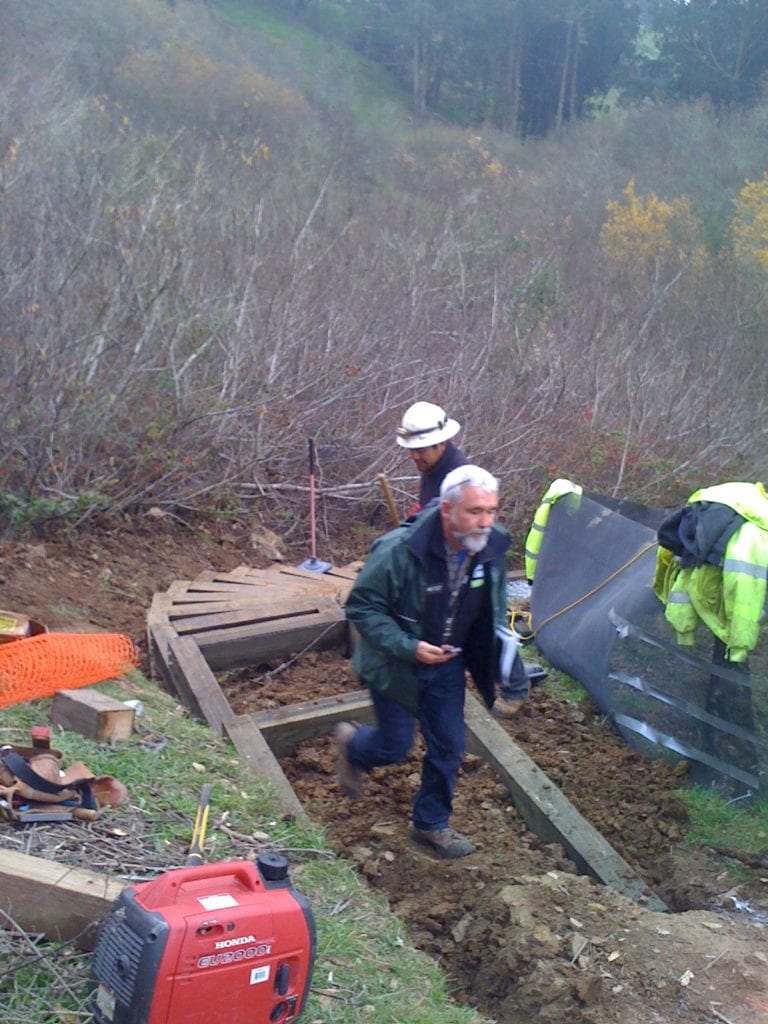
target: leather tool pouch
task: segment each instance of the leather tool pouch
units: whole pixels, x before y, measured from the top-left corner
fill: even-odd
[[[59,768],[61,755],[58,751],[7,745],[0,748],[0,815],[10,821],[22,820],[18,808],[44,804],[52,805],[61,804],[97,811],[98,807],[91,785],[94,775],[81,763],[73,765],[63,774]]]

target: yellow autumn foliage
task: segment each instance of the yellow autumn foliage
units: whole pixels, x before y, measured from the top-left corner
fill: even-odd
[[[606,204],[607,219],[600,233],[601,247],[611,262],[619,269],[636,273],[651,272],[664,263],[678,264],[703,258],[704,252],[698,241],[700,234],[700,225],[693,213],[690,202],[686,197],[669,200],[663,200],[652,194],[645,198],[638,197],[633,179],[624,190],[624,202],[610,201]]]
[[[759,182],[747,181],[735,201],[735,213],[732,225],[734,252],[737,257],[749,263],[755,263],[763,269],[768,271],[768,171]]]

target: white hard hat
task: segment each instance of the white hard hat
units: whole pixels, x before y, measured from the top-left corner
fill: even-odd
[[[397,431],[397,442],[400,446],[410,449],[424,448],[441,443],[455,436],[460,431],[460,425],[457,421],[450,419],[442,408],[434,404],[426,402],[417,402],[408,408],[402,418],[401,425]]]

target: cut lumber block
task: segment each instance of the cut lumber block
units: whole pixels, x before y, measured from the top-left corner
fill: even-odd
[[[28,933],[42,933],[49,941],[66,941],[78,936],[77,944],[81,949],[92,950],[95,940],[96,926],[125,887],[118,879],[72,866],[0,848],[0,926],[9,930],[17,926]]]
[[[72,690],[58,690],[54,696],[51,711],[52,724],[65,730],[73,731],[98,742],[127,739],[132,735],[135,712],[133,708],[92,688],[80,688]]]

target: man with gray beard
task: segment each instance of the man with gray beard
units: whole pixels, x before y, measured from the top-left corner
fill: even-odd
[[[505,558],[510,536],[495,523],[498,507],[498,481],[479,466],[463,465],[451,471],[441,483],[439,507],[424,510],[412,523],[404,524],[377,540],[346,601],[346,616],[357,632],[352,666],[363,684],[370,688],[377,726],[342,723],[336,728],[337,778],[344,793],[353,799],[361,796],[363,775],[373,768],[403,762],[411,751],[417,720],[425,743],[420,787],[413,802],[411,838],[432,848],[442,858],[462,857],[472,852],[472,842],[449,826],[453,794],[464,749],[465,670],[470,673],[489,710],[494,702],[499,660],[498,629],[503,633],[507,615]]]

